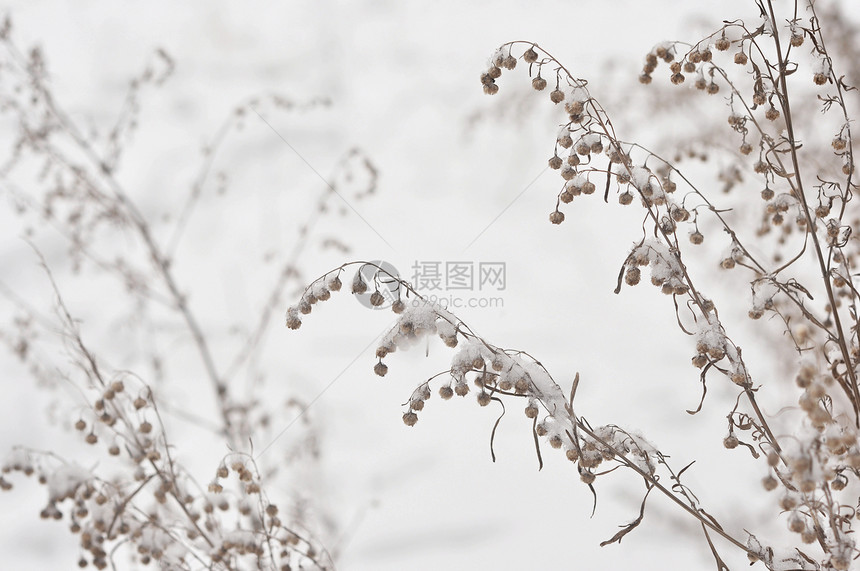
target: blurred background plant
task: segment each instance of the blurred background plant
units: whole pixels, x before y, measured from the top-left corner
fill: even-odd
[[[314,420],[289,378],[271,386],[285,375],[260,358],[283,295],[302,280],[301,259],[325,250],[349,251],[337,237],[317,231],[320,218],[343,215],[343,205],[333,202],[337,195],[357,201],[375,192],[376,169],[359,149],[348,150],[326,179],[316,181],[318,198],[291,211],[293,235],[289,246],[273,243],[263,250],[249,236],[241,202],[256,193],[262,200],[279,189],[240,190],[231,186],[231,157],[252,142],[241,134],[246,122],[317,113],[330,105],[324,98],[299,103],[277,94],[256,95],[237,105],[202,149],[199,168],[192,178],[166,175],[166,184],[151,187],[126,172],[151,93],[169,83],[175,64],[168,52],[157,48],[141,72],[129,78],[127,92],[111,122],[94,109],[68,110],[54,91],[49,58],[38,46],[19,48],[8,15],[1,30],[3,83],[0,100],[8,147],[0,176],[7,205],[12,206],[22,246],[41,269],[35,285],[8,271],[0,285],[5,303],[0,339],[20,362],[20,371],[57,394],[55,421],[62,427],[73,427],[84,447],[72,443],[51,451],[17,446],[3,464],[2,488],[11,489],[18,473],[37,478],[49,491],[40,517],[63,520],[80,539],[80,566],[111,567],[154,561],[165,568],[330,568],[333,560],[317,538],[335,532],[336,524],[308,492],[319,452]],[[233,312],[233,323],[215,317],[211,291],[225,286],[218,276],[231,255],[234,270],[253,280],[245,294],[248,312]],[[209,232],[211,216],[221,218],[217,234],[200,241],[194,223],[207,216],[204,232]],[[197,451],[208,457],[208,470],[186,462]],[[301,420],[288,435],[279,420],[292,415]],[[277,448],[260,455],[255,449],[281,436]],[[197,247],[184,247],[189,234]]]

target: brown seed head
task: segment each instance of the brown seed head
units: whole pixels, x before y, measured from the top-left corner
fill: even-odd
[[[528,390],[529,384],[528,380],[524,377],[519,377],[521,378],[517,379],[514,386],[516,393],[521,394],[525,394]]]
[[[634,286],[640,283],[641,277],[641,273],[638,267],[631,267],[626,270],[625,275],[625,281],[627,285]]]

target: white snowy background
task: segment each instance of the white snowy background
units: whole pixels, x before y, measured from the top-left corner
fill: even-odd
[[[544,95],[531,92],[524,67],[503,74],[497,96],[484,96],[478,78],[494,48],[509,40],[532,40],[546,48],[589,84],[627,138],[662,141],[673,126],[652,125],[636,79],[645,53],[662,39],[698,39],[728,19],[756,16],[753,2],[695,3],[633,0],[552,2],[424,1],[138,2],[7,1],[19,43],[43,46],[56,95],[79,121],[108,122],[120,108],[127,81],[160,46],[176,61],[176,72],[162,88],[143,94],[140,131],[129,146],[121,175],[147,212],[185,195],[200,164],[200,149],[239,103],[262,92],[278,92],[297,102],[328,99],[330,106],[288,113],[262,112],[271,126],[251,115],[216,160],[230,178],[222,198],[211,187],[179,250],[180,277],[194,290],[193,305],[214,327],[249,318],[266,292],[265,253],[288,252],[297,239],[297,227],[327,188],[323,182],[348,150],[358,146],[379,170],[378,191],[339,214],[322,218],[313,235],[333,235],[352,249],[346,254],[309,246],[297,263],[309,280],[350,259],[386,259],[408,278],[414,261],[503,261],[508,271],[503,308],[462,308],[456,313],[493,344],[530,351],[566,389],[579,371],[578,412],[595,424],[615,423],[641,432],[682,467],[696,459],[685,478],[707,509],[736,534],[744,528],[778,538],[783,527],[756,509],[776,502],[759,492],[760,469],[743,450],[727,451],[720,446],[734,390],[713,385],[701,415],[687,415],[701,397],[697,371],[689,365],[694,344],[677,329],[670,299],[647,285],[613,294],[618,270],[631,244],[640,237],[638,216],[596,195],[573,202],[561,227],[548,224],[560,180],[545,168],[561,116]],[[496,463],[490,460],[489,435],[498,410],[478,407],[472,396],[443,403],[434,393],[413,429],[401,422],[402,404],[424,378],[444,368],[451,352],[439,342],[386,358],[390,371],[383,380],[373,374],[373,341],[392,321],[390,312],[369,312],[343,291],[315,309],[298,332],[287,331],[280,311],[261,356],[275,394],[294,394],[314,403],[308,414],[318,433],[322,456],[300,489],[280,493],[307,495],[338,524],[338,568],[349,571],[417,569],[709,569],[714,563],[696,522],[653,494],[642,526],[617,545],[598,546],[637,515],[644,484],[622,471],[597,479],[598,505],[592,518],[592,495],[562,454],[544,449],[544,470],[538,471],[529,423],[517,406],[510,407],[495,436]],[[19,482],[14,491],[0,496],[0,546],[4,569],[70,569],[77,559],[76,539],[63,524],[38,519],[45,491],[32,482]],[[57,406],[57,392],[39,388],[11,363],[2,372],[0,451],[17,444],[61,451],[76,438],[48,411]],[[45,277],[4,203],[0,216],[2,280],[50,303]],[[86,280],[58,277],[79,317],[112,321],[110,300],[93,299]],[[205,482],[226,449],[217,447],[187,458]],[[196,390],[176,378],[163,390],[178,402],[195,398]],[[746,567],[746,556],[717,541],[732,569]],[[738,324],[739,344],[755,346],[756,339]],[[741,323],[745,308],[724,312],[724,321]],[[295,416],[294,408],[273,423],[287,426]],[[174,434],[194,431],[177,420]],[[714,99],[711,110],[720,118],[724,108]]]

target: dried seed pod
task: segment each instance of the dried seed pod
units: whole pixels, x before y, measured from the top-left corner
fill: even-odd
[[[366,293],[368,289],[368,287],[362,276],[360,272],[356,272],[355,276],[352,283],[352,293],[360,295]]]
[[[388,367],[381,361],[379,361],[374,367],[374,372],[379,376],[383,377],[388,371]]]
[[[532,87],[536,90],[541,91],[546,88],[547,84],[546,80],[537,75],[532,81]]]
[[[533,63],[537,61],[538,55],[536,51],[531,47],[523,53],[523,58],[527,63]]]
[[[767,162],[760,160],[753,164],[753,169],[756,173],[763,174],[768,173],[771,167]]]
[[[566,164],[561,170],[561,175],[564,180],[571,180],[577,175],[577,171],[572,167]]]
[[[517,394],[525,394],[528,390],[529,385],[529,381],[524,377],[520,377],[520,378],[516,380],[514,387]]]
[[[634,286],[640,283],[641,275],[641,270],[637,267],[629,267],[625,273],[625,282],[627,285]]]
[[[565,96],[564,92],[559,89],[555,89],[555,90],[551,92],[550,97],[551,101],[556,104],[560,103],[564,100]]]
[[[557,210],[550,214],[549,219],[552,224],[561,224],[564,219],[564,214]]]
[[[302,314],[306,315],[311,313],[312,309],[312,306],[308,300],[303,298],[298,305],[298,311]]]
[[[416,413],[409,411],[411,412],[404,413],[402,418],[404,423],[408,426],[413,426],[418,422],[418,417]]]

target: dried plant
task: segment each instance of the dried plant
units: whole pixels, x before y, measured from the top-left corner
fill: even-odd
[[[778,516],[788,526],[787,545],[770,545],[751,531],[725,528],[681,479],[688,467],[676,468],[644,437],[614,424],[593,427],[575,407],[578,378],[565,392],[536,358],[523,351],[505,349],[476,334],[462,321],[374,262],[350,262],[312,281],[297,304],[287,309],[286,326],[296,330],[315,305],[342,287],[341,275],[351,263],[360,267],[352,281],[352,293],[369,297],[371,305],[382,306],[394,280],[396,321],[377,347],[374,373],[385,376],[389,355],[433,334],[456,351],[448,368],[421,383],[411,394],[402,421],[414,426],[434,387],[443,399],[467,395],[474,384],[479,406],[497,403],[503,411],[513,399],[523,398],[539,457],[541,439],[564,452],[588,487],[620,466],[643,478],[646,488],[639,517],[604,543],[616,543],[643,521],[646,500],[656,490],[697,521],[719,569],[728,569],[713,540],[719,536],[770,570],[848,569],[860,553],[854,539],[860,472],[860,387],[857,380],[860,349],[856,273],[860,243],[852,231],[860,221],[851,202],[857,189],[851,113],[855,92],[843,76],[815,2],[797,2],[777,10],[770,0],[755,0],[761,16],[755,22],[726,21],[716,31],[695,43],[663,42],[647,54],[640,81],[648,85],[662,68],[673,85],[696,87],[683,95],[719,94],[727,106],[728,123],[718,137],[697,141],[695,155],[725,158],[717,193],[685,176],[677,163],[639,144],[621,138],[607,110],[590,94],[586,80],[575,77],[559,60],[533,42],[516,41],[501,45],[480,78],[486,94],[497,94],[502,75],[524,63],[533,88],[564,109],[567,119],[560,127],[548,165],[564,179],[548,220],[561,225],[565,210],[594,194],[642,210],[641,230],[621,268],[616,291],[639,284],[647,271],[651,283],[673,299],[678,326],[691,340],[692,363],[705,391],[708,383],[732,383],[738,396],[727,415],[727,432],[719,436],[726,448],[745,450],[760,463],[763,490],[780,495]],[[720,281],[719,271],[743,272],[751,293],[749,318],[775,317],[782,322],[785,335],[772,341],[792,357],[788,379],[779,379],[783,363],[758,379],[720,319],[719,308],[701,285]],[[786,406],[778,428],[757,402],[765,392]],[[707,247],[727,235],[729,243],[705,269],[691,276],[695,257],[716,254]]]
[[[297,466],[312,471],[318,451],[312,416],[304,414],[308,406],[293,395],[281,400],[263,382],[270,373],[262,362],[263,341],[286,290],[303,280],[299,267],[301,253],[326,247],[348,251],[340,241],[313,232],[318,219],[333,212],[329,203],[338,192],[365,196],[375,189],[376,169],[359,149],[347,153],[317,204],[309,206],[305,221],[290,250],[267,253],[267,283],[259,288],[256,312],[230,330],[199,300],[205,284],[191,280],[201,261],[176,254],[206,196],[226,192],[228,178],[215,159],[250,116],[309,111],[327,102],[296,103],[277,94],[254,97],[236,107],[204,151],[199,172],[179,202],[173,188],[139,188],[122,172],[141,119],[145,93],[167,82],[175,65],[168,53],[158,49],[142,73],[130,80],[127,98],[114,125],[80,125],[55,97],[45,58],[38,47],[22,52],[13,40],[9,18],[0,29],[0,115],[14,136],[9,156],[0,167],[2,189],[25,231],[25,248],[39,260],[53,297],[39,300],[9,284],[0,284],[6,304],[0,338],[30,377],[62,395],[54,415],[79,435],[82,451],[61,452],[15,448],[2,463],[1,488],[11,490],[16,474],[36,477],[48,490],[42,518],[63,520],[80,539],[79,567],[130,568],[152,563],[164,569],[330,569],[334,562],[316,534],[332,531],[334,524],[295,488],[301,479]],[[303,422],[264,456],[253,445],[268,444],[279,435],[272,421],[285,415],[301,417]],[[185,463],[193,455],[218,455],[203,474]],[[85,283],[86,296],[69,295],[69,283]],[[188,389],[195,399],[176,402],[176,390]],[[43,252],[61,248],[65,255],[52,257]]]

